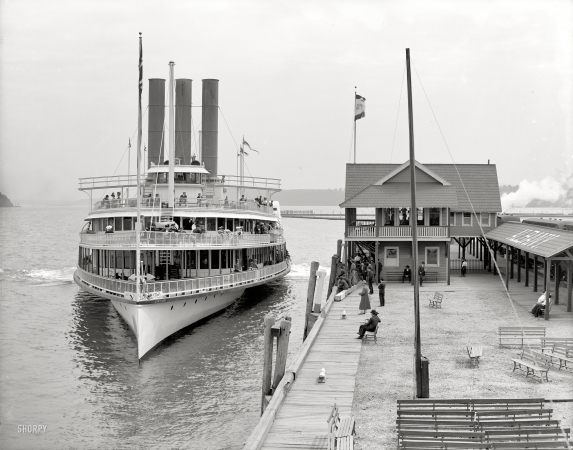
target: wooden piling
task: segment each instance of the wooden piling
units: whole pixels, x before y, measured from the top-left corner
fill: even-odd
[[[272,328],[275,322],[275,317],[268,315],[264,319],[264,350],[262,390],[261,409],[261,414],[263,414],[267,404],[266,397],[272,393],[271,389],[272,365],[273,343]]]
[[[326,273],[323,269],[317,270],[317,278],[315,290],[314,295],[313,307],[312,312],[315,313],[320,313],[321,309],[322,301],[322,295],[324,284],[325,277]]]
[[[319,267],[319,263],[314,260],[311,264],[309,282],[307,293],[307,298],[305,320],[305,326],[304,331],[303,340],[305,340],[312,327],[310,316],[312,312],[316,282],[316,273]],[[331,268],[331,280],[332,278],[332,270],[336,275],[336,262],[333,268]],[[337,262],[338,258],[335,254]]]
[[[342,240],[340,239],[338,240],[337,241],[337,255],[340,259],[341,256],[342,246]]]
[[[327,298],[329,298],[331,294],[336,278],[337,267],[338,259],[337,255],[333,255],[332,257],[331,264],[331,268],[329,282],[327,294]]]
[[[276,361],[272,387],[273,385],[273,392],[279,384],[284,375],[286,367],[289,340],[291,324],[291,317],[287,317],[280,322],[280,328],[279,335],[277,339],[277,346]]]

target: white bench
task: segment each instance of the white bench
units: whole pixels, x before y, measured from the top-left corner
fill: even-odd
[[[352,450],[354,441],[355,429],[355,421],[353,417],[340,418],[338,408],[335,403],[327,421],[328,423],[328,450]]]

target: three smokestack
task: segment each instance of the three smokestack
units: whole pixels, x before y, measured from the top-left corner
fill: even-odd
[[[202,161],[212,177],[217,176],[218,156],[218,79],[204,79],[202,89],[202,122],[201,155]],[[167,158],[165,152],[165,143],[169,129],[164,129],[166,100],[165,79],[149,79],[148,145],[148,166],[163,164]],[[187,165],[191,163],[191,148],[192,130],[191,126],[192,84],[192,79],[177,79],[175,85],[175,157],[179,159],[181,163]]]

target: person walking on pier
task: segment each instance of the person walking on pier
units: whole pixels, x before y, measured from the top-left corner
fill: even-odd
[[[425,275],[425,262],[422,262],[418,269],[418,271],[420,286],[422,286]]]
[[[467,262],[465,258],[462,258],[461,269],[461,276],[464,277],[466,276],[467,268]]]
[[[371,266],[368,266],[367,270],[366,271],[366,278],[368,283],[369,289],[369,294],[371,295],[374,293],[373,288],[373,283],[375,280],[375,274]]]
[[[360,294],[361,298],[359,306],[359,310],[360,310],[359,314],[365,314],[367,309],[371,309],[371,307],[369,299],[368,289],[365,285]]]
[[[379,292],[379,296],[380,306],[383,307],[385,306],[385,290],[386,284],[383,278],[381,276],[380,281],[380,282],[378,286]]]
[[[375,331],[377,326],[380,321],[380,318],[378,317],[378,313],[374,308],[371,312],[371,318],[364,324],[360,326],[358,334],[359,334],[358,338],[356,339],[362,339],[366,331]]]

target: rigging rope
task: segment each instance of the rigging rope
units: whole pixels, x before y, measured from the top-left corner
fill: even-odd
[[[406,69],[406,63],[404,66],[400,95],[396,119],[394,135],[393,139],[391,152],[390,159],[390,163],[392,163],[393,150],[394,148],[396,134],[399,115],[402,94],[404,82],[404,77]]]

